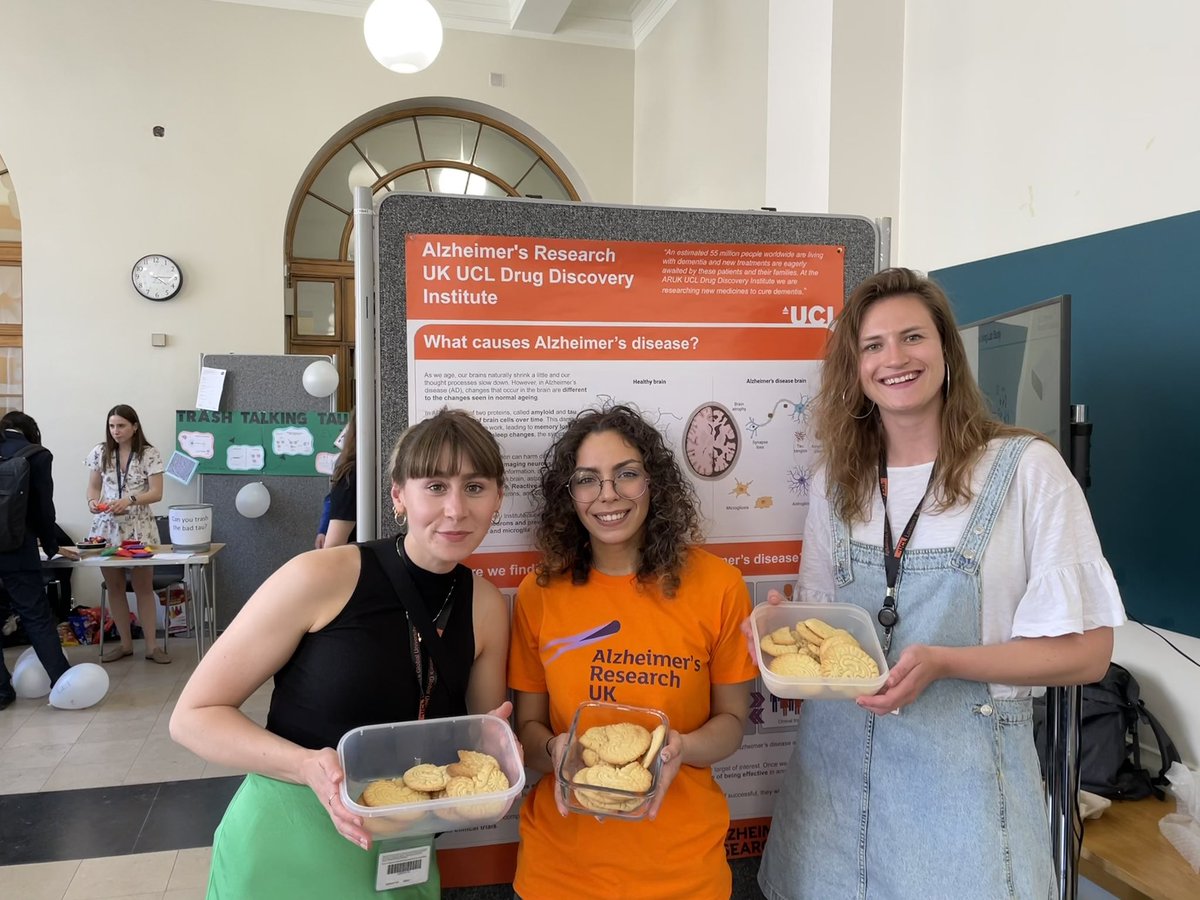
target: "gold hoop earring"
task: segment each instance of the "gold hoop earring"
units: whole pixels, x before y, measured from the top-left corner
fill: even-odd
[[[862,420],[870,417],[876,408],[876,402],[872,401],[870,407],[863,415],[856,415],[852,412],[849,413],[850,417],[857,420]],[[845,390],[842,395],[843,402],[848,408],[849,406],[847,395]]]
[[[950,388],[951,376],[951,370],[947,361],[945,365],[945,374],[943,390],[945,398],[948,398]]]
[[[400,511],[397,508],[394,512],[394,518],[396,525],[403,529],[407,528],[408,520],[407,514]]]

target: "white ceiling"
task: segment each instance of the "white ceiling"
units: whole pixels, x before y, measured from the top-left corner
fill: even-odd
[[[429,0],[438,12],[445,28],[514,35],[629,49],[637,47],[673,5],[676,0]],[[220,1],[361,18],[370,4],[370,0],[216,0]]]

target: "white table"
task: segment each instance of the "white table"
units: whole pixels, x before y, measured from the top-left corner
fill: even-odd
[[[207,551],[175,551],[170,545],[156,544],[154,556],[143,558],[105,557],[94,551],[82,551],[80,560],[70,560],[60,556],[48,561],[43,560],[43,568],[134,568],[168,566],[183,566],[188,590],[191,597],[195,621],[188,623],[193,627],[198,661],[216,639],[216,594],[214,568],[214,558],[225,545],[213,542]]]

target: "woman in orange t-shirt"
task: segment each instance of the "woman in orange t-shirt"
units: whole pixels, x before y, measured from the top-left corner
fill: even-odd
[[[723,847],[729,821],[727,801],[709,768],[740,748],[748,716],[750,679],[757,673],[746,654],[739,627],[752,606],[739,570],[697,547],[702,538],[695,494],[659,432],[627,406],[581,412],[558,436],[542,467],[538,542],[544,558],[519,588],[514,611],[508,682],[514,691],[517,728],[528,768],[544,774],[522,806],[515,891],[522,900],[549,898],[729,898],[732,878]],[[565,748],[567,731],[578,704],[589,699],[653,708],[664,712],[672,725],[663,748],[660,784],[645,820],[619,821],[565,813],[552,774]]]

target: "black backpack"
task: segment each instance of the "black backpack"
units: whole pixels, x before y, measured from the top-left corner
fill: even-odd
[[[30,478],[29,457],[46,449],[39,444],[28,444],[10,457],[0,457],[0,552],[10,552],[21,547],[25,540]]]
[[[1112,799],[1135,800],[1153,795],[1163,799],[1161,786],[1167,784],[1166,771],[1180,756],[1172,740],[1141,699],[1139,683],[1127,669],[1113,663],[1100,681],[1082,686],[1080,712],[1079,781],[1081,789]],[[1154,733],[1162,766],[1155,777],[1142,766],[1138,722],[1147,723]],[[1035,739],[1044,774],[1047,766],[1047,756],[1044,702],[1042,697],[1035,705]]]

